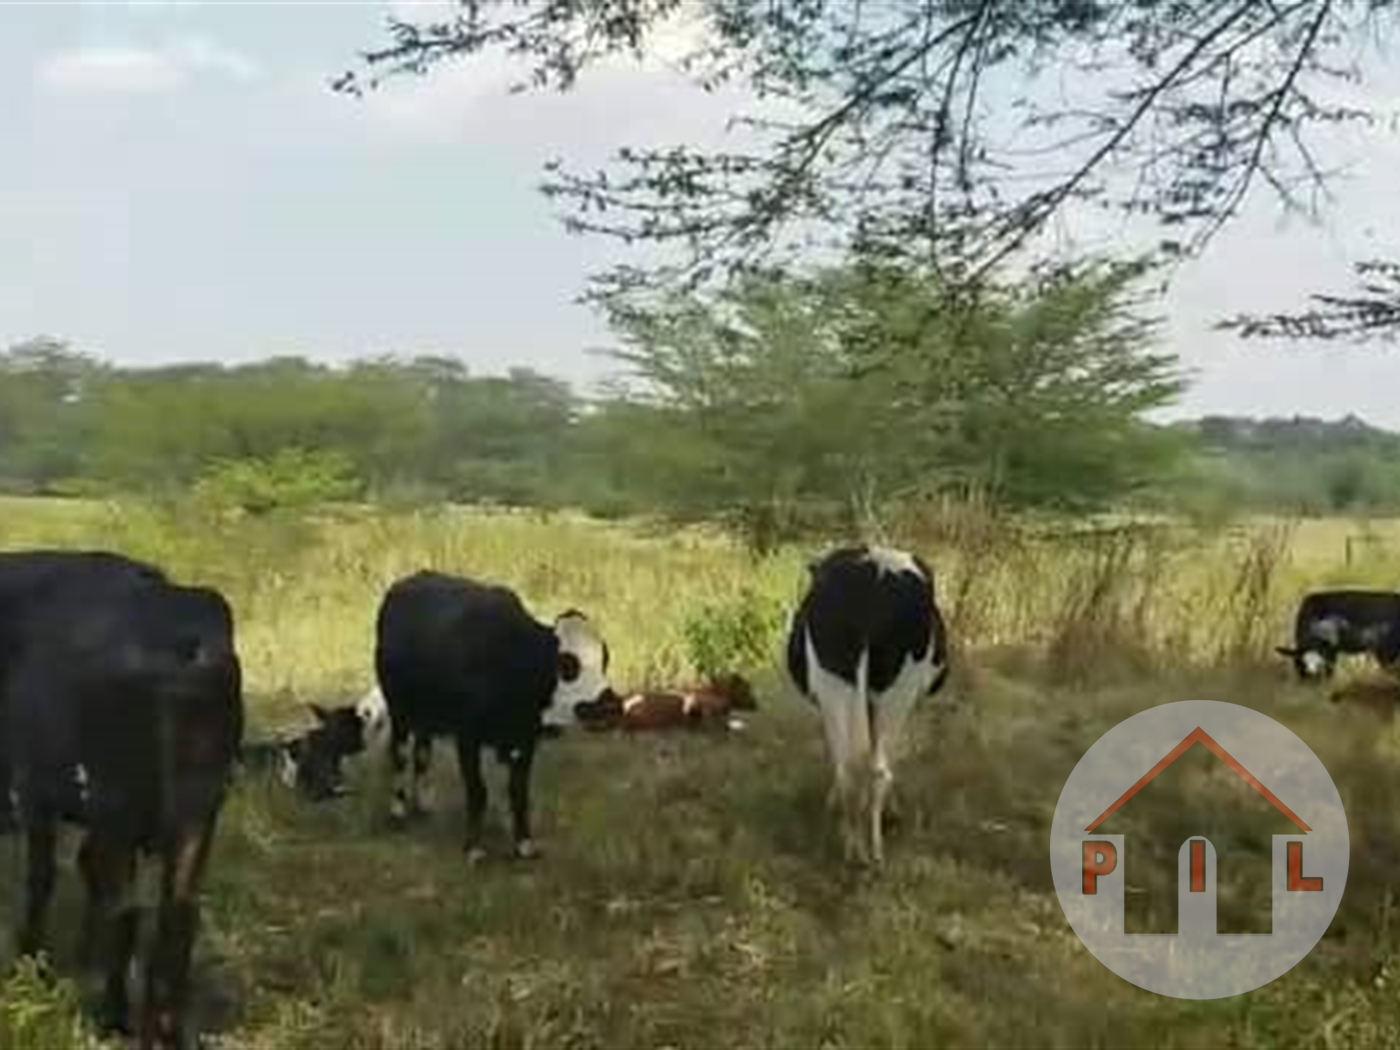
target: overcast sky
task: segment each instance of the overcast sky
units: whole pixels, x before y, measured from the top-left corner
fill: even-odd
[[[199,359],[243,360],[286,352],[333,360],[380,352],[455,354],[483,373],[522,363],[579,382],[598,377],[608,364],[586,351],[607,341],[596,318],[572,301],[587,274],[609,258],[607,247],[566,235],[536,187],[542,161],[555,153],[584,163],[631,139],[714,140],[735,100],[691,90],[658,63],[605,70],[569,96],[503,96],[499,65],[442,69],[427,80],[399,82],[362,102],[329,93],[326,79],[353,64],[356,50],[383,42],[384,2],[146,2],[86,4],[46,1],[0,7],[0,343],[46,332],[122,364]],[[1394,189],[1400,142],[1377,136],[1345,158],[1358,162],[1322,229],[1295,220],[1282,227],[1265,200],[1180,276],[1165,304],[1170,344],[1195,373],[1195,385],[1174,415],[1212,413],[1346,415],[1400,428],[1400,349],[1244,344],[1207,326],[1224,313],[1294,306],[1306,290],[1346,288],[1351,258],[1400,253],[1400,196]],[[1400,104],[1400,69],[1367,88],[1386,109]]]

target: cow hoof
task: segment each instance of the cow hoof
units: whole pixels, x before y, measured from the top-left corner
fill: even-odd
[[[487,852],[482,846],[466,846],[464,849],[466,862],[469,867],[476,867],[485,861],[487,857]]]
[[[101,1005],[95,1014],[96,1027],[101,1035],[111,1036],[131,1037],[134,1033],[127,1004],[107,1002]]]
[[[530,860],[539,859],[541,855],[539,848],[532,839],[525,839],[515,844],[513,851],[514,857],[519,860]]]

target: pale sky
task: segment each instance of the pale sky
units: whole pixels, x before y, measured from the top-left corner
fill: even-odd
[[[581,383],[599,377],[610,365],[586,351],[608,341],[600,321],[573,300],[588,273],[615,256],[610,246],[567,235],[536,188],[547,156],[598,163],[617,145],[646,140],[717,141],[736,100],[693,90],[657,62],[597,71],[572,95],[506,96],[501,66],[475,63],[393,83],[361,102],[329,92],[327,79],[354,64],[357,50],[383,43],[385,2],[145,2],[86,4],[47,0],[41,4],[0,3],[0,211],[0,345],[48,333],[115,362],[134,364],[196,359],[245,360],[288,352],[330,361],[384,352],[458,354],[478,373],[524,364]],[[1280,223],[1265,199],[1183,272],[1161,308],[1169,320],[1168,343],[1195,373],[1195,385],[1173,416],[1205,413],[1355,415],[1400,430],[1400,344],[1392,349],[1242,343],[1207,326],[1223,313],[1295,307],[1304,291],[1347,288],[1349,259],[1400,253],[1400,196],[1393,191],[1400,141],[1382,133],[1356,141],[1346,157],[1356,164],[1323,228]],[[1400,106],[1400,69],[1367,88],[1387,108]]]

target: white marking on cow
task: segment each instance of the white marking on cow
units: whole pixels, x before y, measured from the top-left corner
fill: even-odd
[[[378,685],[373,685],[356,703],[355,710],[363,725],[366,745],[367,749],[382,737],[386,737],[389,726],[389,720],[387,704]]]
[[[298,771],[298,763],[288,748],[282,748],[279,753],[279,779],[288,789],[295,788]]]
[[[558,616],[554,626],[561,654],[570,653],[579,660],[580,672],[571,682],[558,679],[550,707],[545,711],[543,720],[548,724],[566,725],[576,721],[573,709],[577,704],[596,700],[608,686],[608,679],[603,668],[604,643],[600,635],[589,620],[580,614]]]
[[[864,686],[868,656],[862,652],[857,670],[857,682],[855,686],[825,669],[819,662],[810,632],[804,634],[805,655],[809,688],[820,709],[833,768],[834,779],[828,802],[842,803],[848,792],[853,763],[869,754],[869,725],[864,713]]]
[[[699,704],[699,698],[693,693],[687,693],[683,695],[682,706],[682,711],[684,715],[688,715],[692,713]]]
[[[869,774],[872,781],[868,815],[871,850],[876,863],[883,862],[883,840],[882,817],[894,779],[892,766],[901,753],[908,714],[942,670],[933,660],[933,643],[921,657],[908,656],[894,682],[883,692],[871,693],[868,684],[868,650],[862,652],[857,666],[855,686],[822,668],[808,631],[804,639],[809,687],[820,708],[835,776],[829,800],[841,806],[844,830],[845,804],[853,776]]]
[[[893,782],[893,764],[901,755],[907,718],[915,703],[924,695],[941,669],[933,663],[932,654],[935,647],[931,644],[922,658],[910,656],[889,688],[874,698],[872,737],[873,794],[870,817],[870,831],[874,856],[877,862],[883,860],[883,833],[882,818]]]
[[[1303,653],[1301,657],[1302,663],[1306,674],[1310,676],[1315,676],[1321,673],[1326,666],[1326,662],[1322,655],[1314,651],[1309,650]]]
[[[742,731],[746,728],[746,724],[743,720],[736,717],[730,717],[727,722],[728,728],[733,731]]]
[[[906,573],[910,573],[922,578],[923,574],[909,552],[887,547],[871,546],[865,558],[877,566],[880,575]]]
[[[76,765],[75,774],[75,778],[78,788],[80,801],[85,805],[88,801],[89,797],[89,776],[84,766],[80,763]]]
[[[1340,617],[1325,617],[1314,622],[1309,627],[1308,632],[1311,636],[1336,646],[1340,640],[1341,631],[1345,623]]]
[[[624,715],[629,713],[645,702],[646,698],[645,694],[639,693],[631,696],[624,700],[622,704],[622,710]]]

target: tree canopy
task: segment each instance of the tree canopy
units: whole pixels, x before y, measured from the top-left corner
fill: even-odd
[[[1310,146],[1309,132],[1319,124],[1375,120],[1374,114],[1326,87],[1359,79],[1356,43],[1393,26],[1392,0],[1122,0],[916,0],[894,5],[855,0],[559,0],[504,3],[463,0],[452,18],[420,24],[390,19],[390,42],[364,52],[362,66],[337,78],[335,89],[354,93],[396,76],[428,73],[442,63],[494,51],[511,54],[526,64],[520,87],[567,88],[604,56],[642,54],[659,26],[683,12],[697,13],[706,31],[682,66],[705,89],[730,81],[748,87],[756,101],[733,148],[624,144],[607,170],[587,174],[554,160],[545,191],[571,204],[570,229],[680,249],[673,263],[645,268],[627,264],[599,275],[590,295],[679,280],[689,286],[778,263],[816,244],[857,247],[944,268],[945,275],[976,285],[1072,200],[1159,219],[1164,250],[1179,254],[1198,250],[1236,213],[1254,185],[1264,183],[1288,208],[1302,208],[1329,174]]]
[[[867,260],[801,277],[750,277],[713,295],[672,292],[638,310],[614,307],[614,322],[625,345],[616,356],[630,368],[635,392],[626,434],[613,451],[621,466],[661,506],[682,511],[783,515],[811,505],[844,506],[858,513],[941,489],[989,491],[1003,505],[1098,509],[1158,477],[1180,448],[1168,432],[1143,424],[1142,414],[1172,402],[1185,387],[1174,356],[1154,348],[1156,322],[1139,314],[1140,265],[1102,264],[1063,269],[1033,282],[988,289],[970,322],[943,309],[952,294],[935,272]]]

